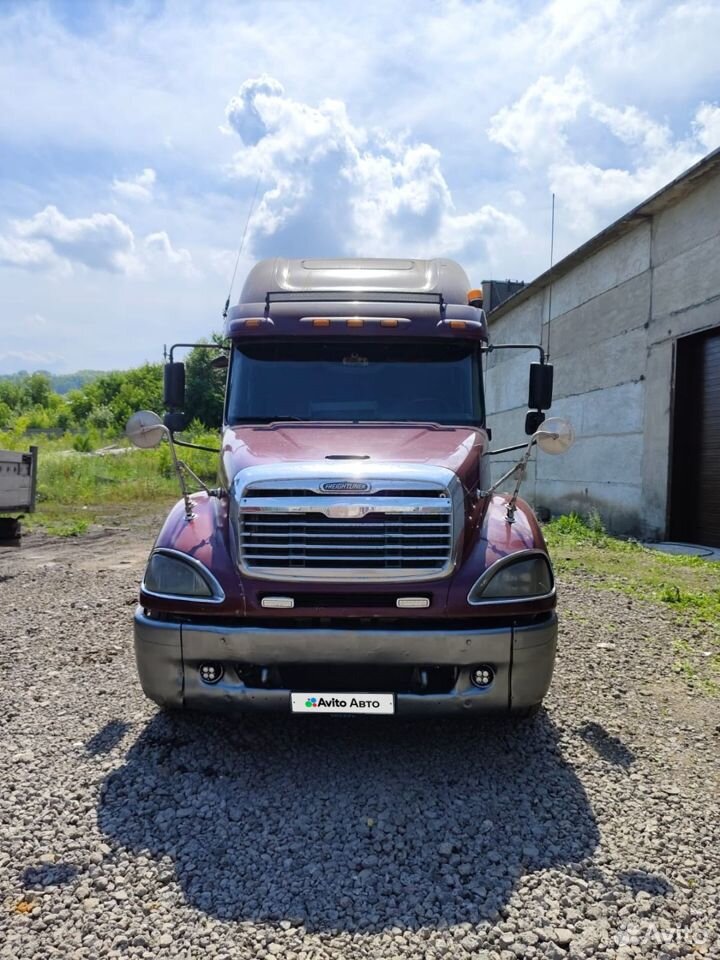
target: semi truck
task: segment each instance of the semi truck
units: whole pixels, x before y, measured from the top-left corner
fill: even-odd
[[[452,260],[275,259],[258,262],[248,274],[239,303],[226,311],[225,342],[213,364],[228,369],[216,488],[189,492],[187,469],[177,455],[181,429],[193,412],[184,408],[184,368],[172,349],[165,370],[165,418],[143,410],[128,422],[128,436],[141,447],[169,440],[184,494],[167,518],[148,559],[134,619],[134,645],[140,681],[145,694],[162,707],[245,712],[277,711],[295,714],[429,715],[433,714],[534,716],[551,684],[557,641],[556,591],[552,566],[537,518],[518,490],[534,447],[561,453],[573,440],[569,423],[545,415],[552,402],[552,368],[540,344],[490,344],[480,288],[472,290],[464,270]],[[487,354],[500,349],[536,349],[538,360],[530,363],[526,441],[497,451],[518,450],[518,460],[504,476],[491,483],[491,428],[486,422],[483,385]]]

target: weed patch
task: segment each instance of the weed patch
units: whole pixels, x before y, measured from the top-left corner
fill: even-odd
[[[592,588],[616,590],[633,597],[663,605],[678,621],[692,630],[693,642],[684,641],[676,647],[676,667],[687,676],[696,675],[701,663],[705,687],[718,690],[720,682],[720,563],[700,558],[666,554],[647,548],[632,540],[624,540],[607,535],[599,518],[583,518],[575,513],[554,519],[543,527],[557,573],[582,574]]]
[[[54,437],[18,435],[6,432],[0,435],[0,447],[23,450],[33,443],[39,446],[37,501],[36,512],[22,520],[26,529],[42,529],[54,536],[78,536],[85,532],[96,518],[116,507],[142,510],[180,498],[180,494],[167,443],[150,450],[139,450],[130,446],[126,440],[98,434],[73,435],[69,433]],[[194,472],[208,485],[216,484],[218,454],[183,448],[180,455]],[[218,445],[218,435],[199,428],[185,437],[208,446]]]

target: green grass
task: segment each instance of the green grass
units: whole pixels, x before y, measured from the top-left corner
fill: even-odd
[[[36,512],[23,519],[25,529],[41,529],[54,536],[78,536],[87,531],[93,522],[105,522],[105,518],[130,504],[142,509],[163,505],[179,498],[180,493],[167,442],[152,450],[133,449],[124,438],[116,442],[123,453],[99,455],[74,449],[90,445],[93,450],[112,443],[112,437],[93,436],[90,443],[78,443],[78,436],[69,434],[53,439],[0,433],[0,448],[27,450],[31,442],[39,446]],[[178,448],[178,455],[209,485],[216,483],[218,454]],[[196,432],[190,438],[209,446],[220,444],[217,434]],[[196,489],[195,482],[188,478],[189,489]]]
[[[720,692],[720,563],[696,557],[670,555],[646,548],[634,541],[615,538],[606,533],[597,514],[584,518],[572,514],[557,518],[544,526],[544,532],[557,573],[578,573],[586,575],[588,584],[593,588],[616,590],[636,598],[661,604],[682,624],[694,628],[695,642],[701,649],[697,649],[687,640],[676,641],[676,668],[690,678],[694,677],[713,692]],[[699,677],[698,671],[702,654],[709,650],[712,656],[703,658],[703,676]]]
[[[41,529],[50,536],[65,537],[78,537],[86,533],[92,524],[94,519],[93,515],[82,517],[75,514],[63,514],[50,510],[29,515],[23,519],[22,524],[24,530],[34,530]]]

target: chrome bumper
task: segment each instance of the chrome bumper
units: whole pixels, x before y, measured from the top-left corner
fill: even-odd
[[[339,629],[232,627],[172,623],[150,619],[138,608],[135,615],[135,654],[142,688],[148,697],[162,706],[229,711],[290,711],[290,690],[247,686],[239,679],[234,667],[244,664],[266,665],[299,664],[453,666],[460,668],[455,686],[449,693],[396,693],[396,714],[455,713],[498,711],[528,707],[540,702],[550,686],[556,651],[557,621],[555,614],[533,626],[458,630],[386,629]],[[494,682],[481,690],[470,682],[470,666],[490,663],[495,669]],[[224,678],[212,686],[200,680],[199,665],[210,660],[225,665]]]

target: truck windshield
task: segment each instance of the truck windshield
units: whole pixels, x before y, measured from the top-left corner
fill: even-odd
[[[478,345],[458,342],[343,341],[290,341],[236,345],[233,351],[227,409],[229,425],[286,420],[323,421],[389,421],[432,422],[454,425],[481,425],[484,417],[480,357]]]

